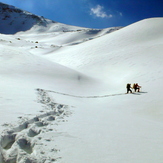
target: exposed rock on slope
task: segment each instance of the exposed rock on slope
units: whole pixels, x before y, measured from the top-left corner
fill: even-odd
[[[0,28],[0,33],[7,34],[14,34],[20,31],[24,31],[29,30],[32,26],[38,24],[36,25],[46,26],[47,22],[47,20],[43,17],[37,16],[26,11],[24,11],[22,10],[6,4],[0,3],[0,25],[1,23]]]

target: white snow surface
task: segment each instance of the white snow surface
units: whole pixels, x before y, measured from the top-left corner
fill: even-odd
[[[137,22],[114,32],[108,33],[109,29],[100,30],[96,30],[51,23],[47,28],[36,25],[29,30],[24,32],[19,32],[13,35],[0,34],[0,74],[1,78],[0,83],[0,129],[1,133],[0,140],[0,163],[50,163],[54,162],[63,163],[135,163],[162,163],[163,157],[162,153],[163,149],[163,103],[161,90],[163,81],[163,68],[162,64],[163,60],[163,33],[162,29],[163,23],[163,18],[153,18]],[[126,83],[138,83],[142,86],[141,93],[126,94]],[[66,30],[55,30],[57,24],[60,29],[66,28]]]

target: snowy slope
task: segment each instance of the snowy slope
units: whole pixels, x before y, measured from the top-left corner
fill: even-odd
[[[0,57],[0,74],[1,78],[0,83],[0,129],[1,133],[0,146],[0,163],[24,162],[39,163],[45,162],[76,163],[100,163],[120,163],[154,163],[152,162],[162,163],[163,158],[162,154],[163,148],[162,144],[163,124],[162,95],[160,90],[162,87],[163,77],[162,62],[163,58],[162,51],[163,34],[162,30],[163,18],[153,18],[144,20],[130,25],[117,31],[107,34],[110,29],[98,30],[70,26],[58,23],[50,23],[46,26],[34,25],[30,30],[23,32],[19,32],[14,35],[9,35],[1,34],[0,45],[1,50]],[[137,82],[142,86],[141,93],[125,94],[125,87],[128,82],[132,83]]]
[[[49,53],[48,55],[44,55],[44,57],[61,64],[71,68],[80,70],[80,71],[95,75],[99,78],[107,80],[113,80],[113,84],[115,85],[115,81],[119,82],[121,88],[122,85],[129,81],[133,82],[138,79],[140,82],[144,82],[148,80],[153,80],[153,78],[160,78],[162,75],[162,54],[162,44],[163,36],[162,27],[163,23],[162,18],[156,18],[154,19],[149,19],[141,21],[126,27],[120,30],[88,42],[75,46],[66,47],[62,48],[57,51]],[[116,89],[120,89],[119,87]]]
[[[90,78],[78,72],[33,55],[25,51],[20,48],[17,48],[1,45],[0,63],[0,72],[1,76],[0,89],[1,94],[0,97],[1,104],[0,113],[1,117],[0,120],[1,128],[1,132],[8,125],[8,129],[3,131],[1,135],[0,146],[3,150],[1,151],[2,157],[0,157],[0,162],[23,162],[27,161],[35,162],[34,161],[41,162],[38,160],[49,160],[47,154],[40,156],[36,157],[41,151],[39,150],[40,144],[43,140],[37,141],[38,137],[42,137],[40,133],[44,134],[44,132],[53,131],[53,129],[47,129],[43,126],[51,126],[52,121],[56,124],[58,119],[68,115],[70,111],[67,112],[65,109],[69,107],[67,104],[62,103],[58,103],[50,96],[48,96],[46,92],[41,89],[46,89],[60,91],[76,89],[76,92],[80,92],[79,86],[83,87],[88,84],[88,85],[92,85],[94,81]],[[14,125],[14,120],[16,123],[19,118],[19,123]],[[55,151],[51,151],[53,155],[57,150],[53,150]],[[12,125],[10,124],[12,121]],[[36,137],[35,139],[32,137]]]
[[[162,61],[163,59],[162,50],[163,52],[162,44],[163,34],[162,30],[163,20],[162,18],[157,18],[153,19],[149,19],[138,22],[113,33],[91,41],[91,42],[81,44],[74,47],[66,47],[54,53],[49,54],[44,57],[48,59],[78,70],[91,76],[96,77],[105,83],[105,89],[98,93],[89,92],[89,95],[102,95],[91,99],[87,98],[81,100],[75,105],[79,107],[74,117],[69,120],[69,124],[63,125],[61,126],[63,134],[65,132],[74,137],[74,139],[66,137],[66,140],[60,137],[56,140],[63,142],[61,145],[63,154],[65,158],[63,162],[70,162],[72,161],[81,163],[84,162],[114,162],[135,163],[146,162],[150,163],[157,162],[161,163],[163,158],[161,153],[162,149],[162,121],[163,112],[162,107],[163,105],[161,91],[157,91],[162,88],[161,84],[163,79]],[[131,95],[124,95],[125,89],[125,85],[129,82],[133,83],[138,81],[142,86],[142,92]],[[105,99],[103,95],[107,95]],[[72,155],[69,153],[75,153]]]

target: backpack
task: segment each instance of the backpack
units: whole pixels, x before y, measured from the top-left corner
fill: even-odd
[[[134,90],[136,88],[136,84],[134,82],[133,87]]]
[[[126,86],[126,88],[128,88],[129,90],[130,86],[130,85],[129,82]]]
[[[138,88],[138,84],[135,84],[135,89]]]

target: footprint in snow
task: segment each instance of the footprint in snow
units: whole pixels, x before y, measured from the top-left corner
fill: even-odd
[[[6,162],[10,163],[15,162],[25,162],[40,163],[44,162],[47,158],[46,159],[46,155],[42,155],[44,159],[38,157],[35,153],[37,153],[36,150],[35,146],[40,145],[39,141],[41,141],[42,137],[38,135],[51,131],[53,131],[53,129],[48,129],[44,127],[46,127],[51,123],[58,120],[68,114],[67,111],[67,105],[55,103],[53,99],[48,94],[45,90],[41,89],[37,89],[38,97],[38,101],[43,104],[44,104],[47,111],[46,112],[34,117],[35,118],[23,120],[23,117],[20,117],[21,121],[22,121],[19,125],[8,130],[3,131],[1,135],[0,136],[0,162]],[[47,142],[53,141],[50,139],[46,139]],[[56,150],[51,150],[54,152],[59,151],[55,149]],[[39,161],[42,159],[42,162]],[[34,138],[36,137],[37,139]]]

